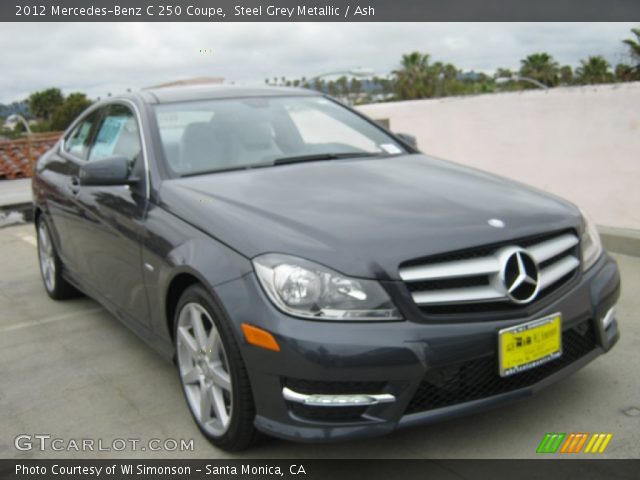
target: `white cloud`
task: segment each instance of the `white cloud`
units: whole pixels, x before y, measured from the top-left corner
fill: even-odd
[[[458,68],[491,71],[498,67],[518,68],[520,58],[537,51],[548,51],[561,63],[575,65],[588,55],[602,54],[612,63],[625,60],[625,49],[620,40],[629,37],[633,23],[287,23],[160,23],[154,24],[118,23],[43,23],[37,24],[13,23],[0,26],[0,43],[3,47],[0,56],[0,102],[19,100],[33,91],[55,85],[67,92],[80,90],[94,97],[177,79],[198,76],[221,76],[237,82],[263,82],[264,78],[312,76],[326,71],[363,66],[373,68],[378,74],[385,74],[397,67],[402,54],[415,50],[430,53],[434,59],[454,63]],[[202,48],[213,49],[213,54],[199,53]]]

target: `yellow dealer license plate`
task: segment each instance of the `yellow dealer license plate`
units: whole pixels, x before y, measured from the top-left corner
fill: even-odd
[[[562,356],[561,314],[557,313],[534,321],[512,327],[506,328],[499,331],[499,362],[500,376],[505,377],[533,368]]]

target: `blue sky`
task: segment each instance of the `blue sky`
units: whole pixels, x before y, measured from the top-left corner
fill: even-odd
[[[360,66],[374,69],[378,75],[385,75],[397,67],[402,54],[415,50],[430,53],[433,59],[454,63],[459,69],[492,72],[498,67],[518,68],[520,59],[533,52],[548,51],[561,63],[576,66],[589,55],[604,55],[612,64],[629,60],[622,39],[631,37],[630,29],[640,25],[632,23],[255,23],[144,24],[92,23],[51,23],[29,24],[12,23],[0,25],[0,41],[3,46],[0,56],[0,102],[5,103],[24,98],[29,92],[51,86],[61,87],[65,92],[83,91],[94,97],[178,79],[199,76],[220,76],[239,83],[263,83],[266,77],[310,77],[323,72]]]

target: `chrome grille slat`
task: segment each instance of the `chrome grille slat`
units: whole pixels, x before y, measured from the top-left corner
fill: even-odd
[[[578,239],[575,235],[569,234],[563,235],[530,247],[526,250],[535,258],[536,262],[541,263],[558,255],[573,247],[578,243]]]
[[[471,287],[452,289],[445,289],[423,292],[417,292],[412,295],[414,301],[419,305],[423,305],[428,304],[432,305],[454,303],[481,302],[496,301],[505,300],[505,296],[504,292],[490,286],[483,287]]]
[[[541,238],[537,243],[533,240],[527,240],[524,249],[517,240],[491,249],[480,246],[476,252],[482,251],[484,256],[474,256],[473,250],[468,254],[469,258],[419,264],[414,263],[399,269],[399,275],[409,288],[414,302],[423,309],[432,305],[441,307],[449,305],[483,303],[503,302],[512,303],[502,277],[505,258],[518,249],[527,252],[539,266],[539,293],[547,289],[579,268],[580,264],[577,249],[580,240],[574,233],[565,232],[551,238],[547,237]]]
[[[487,257],[476,258],[459,261],[452,261],[439,263],[431,265],[407,267],[400,270],[400,276],[403,281],[421,281],[433,279],[439,279],[492,274],[499,272],[499,264],[497,258],[492,255]]]
[[[578,259],[572,256],[567,256],[540,271],[540,289],[543,290],[570,273],[578,267],[580,263]]]

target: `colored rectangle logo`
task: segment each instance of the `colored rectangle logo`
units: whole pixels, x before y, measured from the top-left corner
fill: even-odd
[[[581,453],[594,454],[601,454],[605,452],[613,436],[611,433],[596,433],[592,434],[583,432],[574,433],[546,433],[536,449],[536,453],[541,454],[577,454]]]

